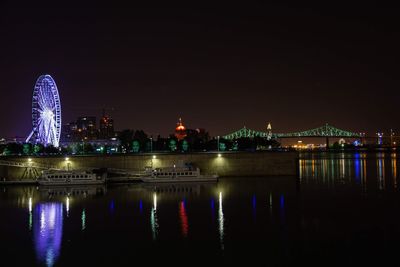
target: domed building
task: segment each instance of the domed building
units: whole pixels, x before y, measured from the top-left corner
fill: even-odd
[[[182,140],[183,139],[187,136],[186,127],[183,125],[182,120],[180,117],[179,120],[177,124],[177,126],[175,130],[175,136],[178,140]]]

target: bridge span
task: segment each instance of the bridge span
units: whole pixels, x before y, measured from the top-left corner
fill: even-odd
[[[252,138],[259,137],[272,139],[285,138],[309,137],[334,138],[361,138],[365,136],[361,133],[357,133],[340,129],[332,126],[328,124],[317,128],[299,132],[285,133],[277,133],[257,131],[244,127],[232,133],[223,136],[221,137],[228,140],[232,140],[240,138]]]

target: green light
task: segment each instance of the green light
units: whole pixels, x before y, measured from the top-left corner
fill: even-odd
[[[334,127],[327,124],[321,127],[300,132],[284,133],[277,133],[265,132],[257,131],[245,128],[245,127],[237,131],[224,136],[222,137],[225,139],[232,140],[244,137],[250,138],[259,137],[270,137],[274,139],[279,138],[284,138],[307,137],[361,137],[361,134],[343,130]]]
[[[83,209],[81,217],[82,223],[82,231],[85,230],[86,226],[86,218],[85,209]]]

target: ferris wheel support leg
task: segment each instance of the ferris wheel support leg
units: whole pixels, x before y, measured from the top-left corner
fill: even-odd
[[[32,131],[27,138],[25,142],[28,143],[32,137],[34,132],[34,130],[32,130]]]

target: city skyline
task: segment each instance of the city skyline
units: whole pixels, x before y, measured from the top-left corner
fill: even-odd
[[[31,103],[33,86],[38,76],[47,72],[56,80],[63,106],[62,122],[68,122],[79,116],[99,116],[104,107],[115,120],[115,130],[142,129],[150,134],[165,136],[173,132],[177,119],[181,116],[189,128],[205,128],[213,136],[228,134],[245,126],[258,130],[265,130],[268,122],[272,122],[273,132],[292,132],[315,128],[328,123],[342,129],[373,134],[377,131],[398,130],[397,103],[400,96],[397,69],[399,40],[396,11],[366,6],[356,14],[350,7],[347,11],[327,10],[320,8],[291,8],[281,5],[230,6],[229,10],[224,8],[206,9],[181,8],[177,9],[115,8],[84,6],[78,10],[69,5],[61,8],[46,6],[39,9],[48,16],[34,17],[39,8],[17,7],[7,2],[3,7],[1,33],[7,41],[0,44],[4,56],[0,64],[0,76],[3,80],[2,91],[8,94],[0,99],[0,137],[27,136],[31,129]]]

